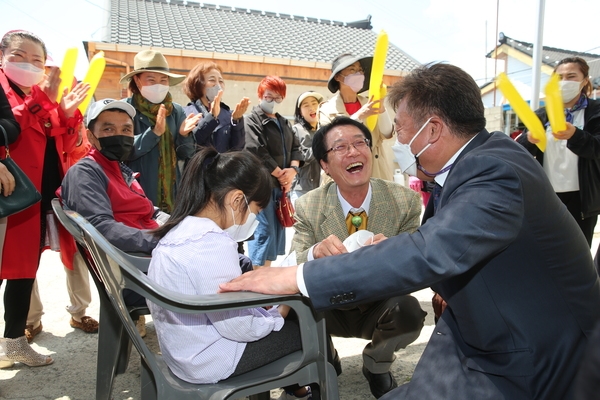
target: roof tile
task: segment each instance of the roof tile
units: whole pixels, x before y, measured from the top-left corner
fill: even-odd
[[[377,34],[370,29],[362,29],[368,21],[349,23],[255,10],[248,10],[244,8],[220,6],[206,3],[200,4],[191,2],[158,0],[111,0],[110,24],[111,28],[111,43],[145,46],[184,48],[191,50],[254,55],[317,62],[329,63],[342,52],[351,52],[357,55],[367,56],[372,54]],[[385,69],[409,71],[421,64],[390,42]]]

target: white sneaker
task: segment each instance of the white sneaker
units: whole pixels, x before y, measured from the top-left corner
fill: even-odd
[[[310,386],[306,386],[307,392],[307,394],[302,397],[296,397],[293,393],[291,394],[287,392],[284,390],[281,394],[278,400],[311,400],[312,398],[312,392]]]

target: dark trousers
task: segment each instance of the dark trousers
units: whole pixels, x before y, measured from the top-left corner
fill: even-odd
[[[4,296],[4,304],[5,310],[4,314],[5,326],[4,337],[12,339],[24,336],[24,332],[27,320],[29,310],[31,295],[34,279],[15,279],[13,280],[7,280]],[[0,286],[3,284],[0,279]]]
[[[231,376],[236,376],[260,367],[283,357],[294,352],[301,350],[302,346],[299,326],[297,320],[286,320],[284,325],[280,331],[274,331],[265,337],[257,341],[247,343],[241,358],[234,372]]]
[[[351,309],[341,309],[329,310],[324,313],[326,321],[327,333],[334,336],[343,337],[354,337],[372,340],[363,350],[363,362],[365,367],[374,374],[386,373],[395,359],[395,351],[405,347],[417,339],[424,324],[424,319],[427,313],[422,310],[417,299],[409,295],[404,295],[391,298],[386,300],[360,305]]]
[[[590,247],[591,247],[594,229],[597,222],[597,216],[594,216],[586,218],[582,218],[582,211],[580,195],[580,191],[575,191],[573,192],[569,192],[557,193],[559,198],[567,208],[570,213],[574,218],[584,235]]]

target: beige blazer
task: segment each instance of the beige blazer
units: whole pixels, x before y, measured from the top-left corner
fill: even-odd
[[[294,236],[292,242],[291,251],[296,251],[297,263],[306,262],[309,248],[333,234],[343,241],[349,236],[346,224],[346,217],[343,213],[337,193],[337,185],[333,181],[302,196],[295,202],[295,213]],[[367,230],[376,234],[381,233],[388,237],[395,236],[403,232],[413,232],[420,226],[421,202],[419,194],[401,185],[391,182],[376,178],[371,178],[372,194],[368,215]]]

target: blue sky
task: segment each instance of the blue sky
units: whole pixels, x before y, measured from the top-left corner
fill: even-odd
[[[311,0],[211,0],[209,3],[348,22],[365,19],[369,14],[376,33],[382,28],[388,32],[390,41],[421,63],[432,61],[446,61],[459,66],[471,74],[479,83],[483,83],[486,77],[492,78],[494,70],[493,61],[486,61],[485,54],[493,48],[496,42],[496,0]],[[77,78],[82,78],[88,68],[83,53],[82,41],[100,41],[105,27],[110,0],[0,0],[2,19],[1,34],[12,29],[27,29],[37,34],[45,41],[50,52],[60,66],[65,49],[76,46],[80,48],[80,58],[76,72]],[[600,54],[600,29],[594,28],[595,22],[593,16],[600,16],[600,0],[546,0],[544,19],[544,45],[577,51],[589,51]],[[533,42],[535,38],[538,0],[499,0],[498,31],[518,40]]]

